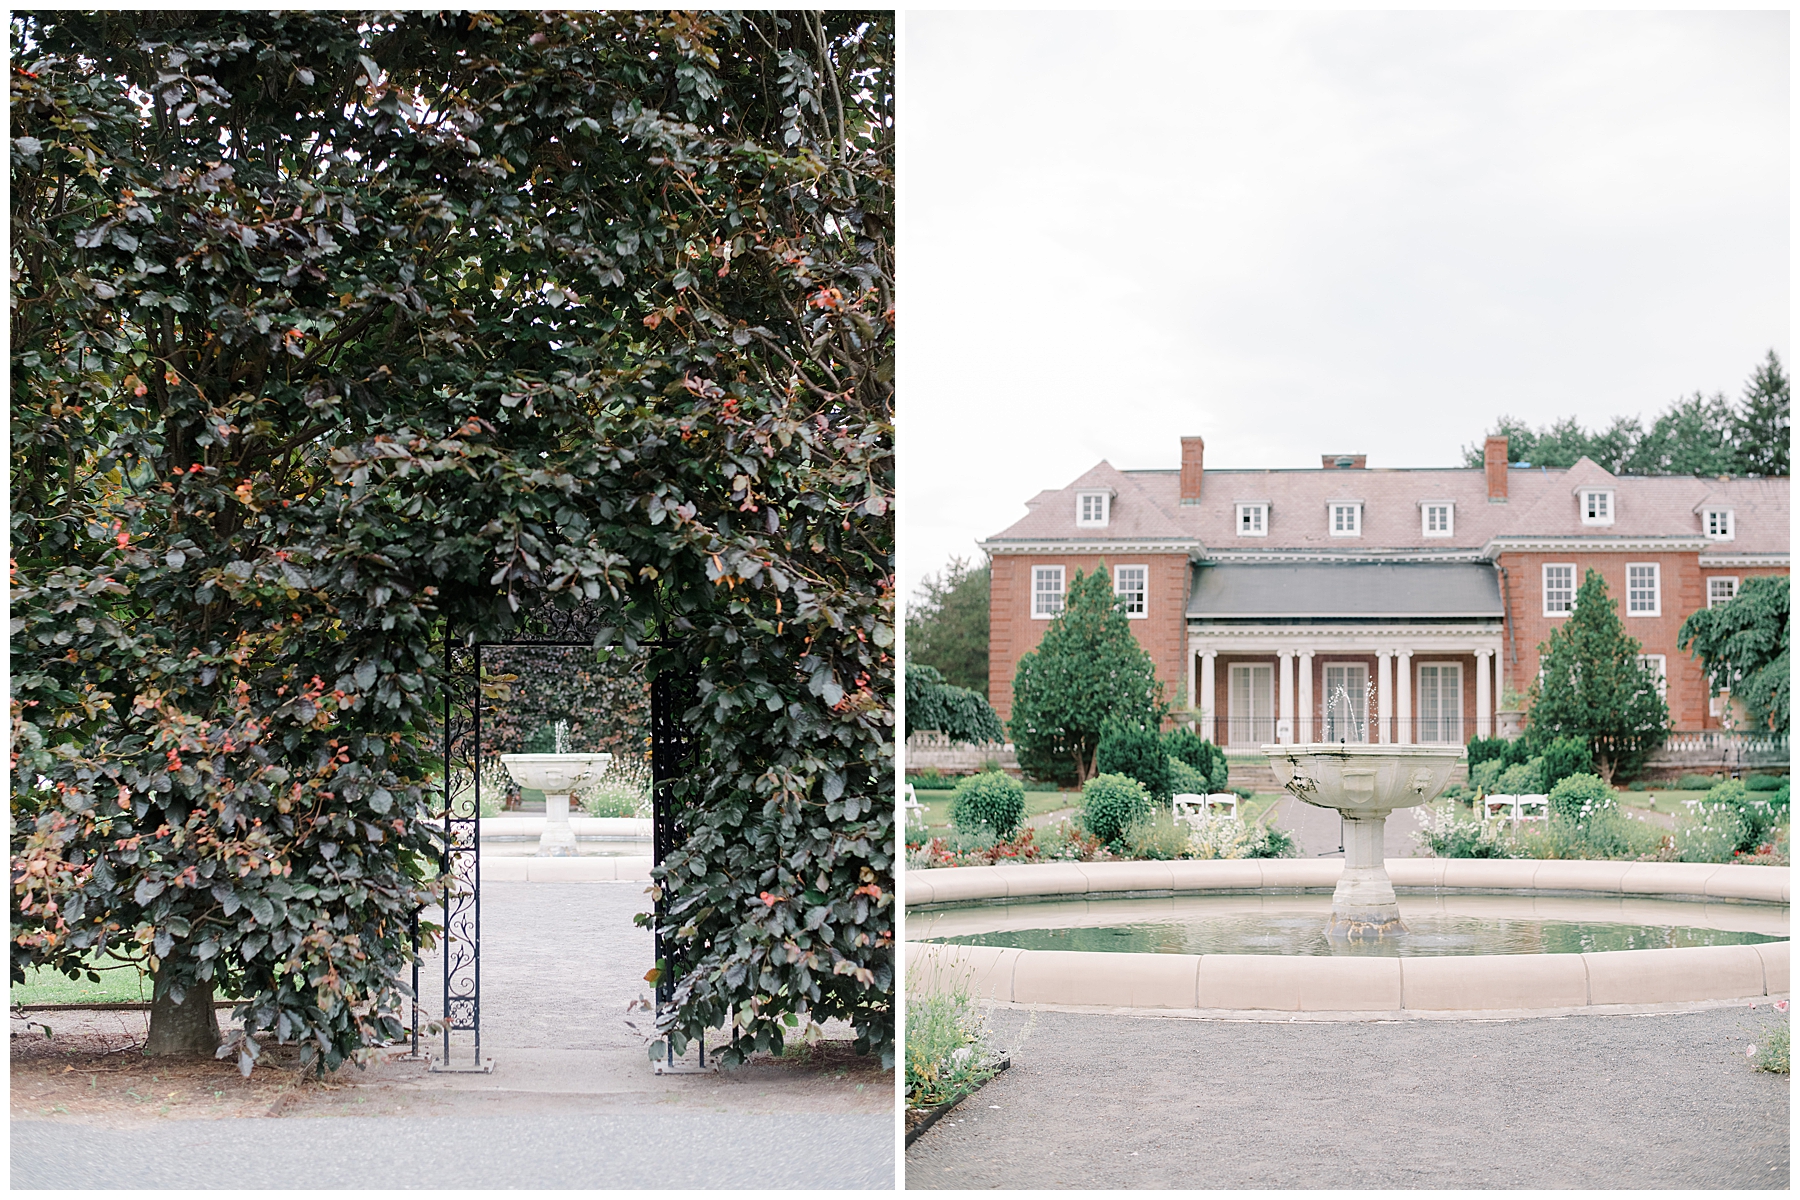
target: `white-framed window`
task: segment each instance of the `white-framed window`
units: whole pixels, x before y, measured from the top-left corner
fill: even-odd
[[[1126,565],[1114,567],[1114,586],[1115,594],[1123,604],[1124,611],[1128,617],[1135,619],[1147,617],[1147,565]]]
[[[1361,535],[1360,515],[1362,506],[1361,502],[1332,502],[1328,507],[1328,531],[1332,537],[1357,537]]]
[[[1703,524],[1706,536],[1710,539],[1724,541],[1733,539],[1735,534],[1733,510],[1728,508],[1707,508],[1703,514]]]
[[[1034,619],[1050,619],[1060,614],[1064,606],[1064,567],[1058,566],[1033,566],[1033,579],[1032,615]]]
[[[1626,616],[1660,616],[1660,565],[1656,563],[1627,563],[1627,593]]]
[[[1583,525],[1610,525],[1614,523],[1615,504],[1613,491],[1609,489],[1585,489],[1580,493],[1581,507],[1581,517]]]
[[[1463,742],[1461,674],[1461,664],[1454,662],[1427,663],[1416,664],[1416,685],[1418,733],[1417,741],[1422,744],[1440,743],[1459,744]]]
[[[1104,527],[1109,523],[1110,509],[1110,493],[1106,491],[1088,491],[1077,493],[1077,525],[1083,527]]]
[[[1422,533],[1424,537],[1452,537],[1454,525],[1454,505],[1448,502],[1427,502],[1422,507]]]
[[[1228,704],[1224,744],[1240,746],[1258,746],[1275,741],[1274,667],[1267,664],[1231,664],[1229,670]]]
[[[1667,697],[1666,656],[1659,654],[1639,654],[1636,659],[1640,667],[1648,667],[1655,672],[1658,695],[1666,701]]]
[[[1572,611],[1575,597],[1575,565],[1547,563],[1543,567],[1543,615],[1548,616],[1564,616]]]
[[[1263,503],[1237,503],[1236,508],[1236,529],[1238,536],[1265,537],[1268,531],[1268,505]]]
[[[1727,602],[1734,598],[1738,589],[1739,578],[1734,576],[1728,577],[1707,577],[1707,607],[1710,609]]]

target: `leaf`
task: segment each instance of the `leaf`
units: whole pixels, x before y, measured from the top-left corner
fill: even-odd
[[[843,794],[845,789],[845,780],[843,776],[834,772],[826,774],[823,789],[824,798],[829,802],[838,800]]]
[[[134,891],[134,900],[140,906],[147,905],[150,901],[163,892],[166,886],[166,880],[145,876],[139,880]]]
[[[364,660],[358,663],[354,671],[354,678],[358,687],[366,691],[375,685],[378,674],[378,664],[371,660]]]

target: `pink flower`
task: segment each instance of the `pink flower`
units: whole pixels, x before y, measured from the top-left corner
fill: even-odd
[[[1747,1046],[1746,1051],[1747,1058],[1754,1058],[1758,1048],[1753,1044]]]
[[[1786,1012],[1789,1006],[1789,1002],[1785,1000],[1776,1001],[1774,1006],[1777,1011]]]

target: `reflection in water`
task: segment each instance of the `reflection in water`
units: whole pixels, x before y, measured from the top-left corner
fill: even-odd
[[[1323,937],[1321,915],[1315,911],[1203,914],[1113,926],[1020,929],[918,939],[931,942],[1044,950],[1135,952],[1139,953],[1418,956],[1576,953],[1764,943],[1786,939],[1773,935],[1677,925],[1648,925],[1535,918],[1484,918],[1443,912],[1406,914],[1407,935],[1375,942],[1332,942]]]

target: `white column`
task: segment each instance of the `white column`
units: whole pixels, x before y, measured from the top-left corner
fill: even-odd
[[[1202,738],[1218,745],[1215,706],[1215,660],[1217,652],[1211,649],[1201,652],[1200,690],[1199,705]]]
[[[1492,736],[1493,718],[1492,689],[1491,685],[1494,656],[1492,650],[1477,650],[1475,656],[1476,692],[1476,735],[1485,738]]]
[[[1192,712],[1195,708],[1197,689],[1196,652],[1190,643],[1187,659],[1186,681],[1187,695],[1187,708]]]
[[[1407,745],[1413,742],[1412,723],[1412,700],[1411,689],[1412,677],[1411,660],[1412,650],[1402,649],[1396,652],[1396,711],[1398,730],[1398,744]]]
[[[1393,710],[1392,672],[1392,651],[1380,649],[1377,653],[1377,702],[1379,726],[1376,737],[1370,740],[1380,743],[1391,742],[1390,720]]]
[[[1279,654],[1278,687],[1278,722],[1286,721],[1290,731],[1288,737],[1280,737],[1278,732],[1278,741],[1286,743],[1292,741],[1292,725],[1294,713],[1294,681],[1293,676],[1294,652],[1290,650],[1281,650]]]
[[[1301,743],[1311,743],[1314,737],[1313,728],[1314,713],[1313,686],[1313,664],[1314,652],[1310,650],[1299,651],[1298,707],[1297,740]]]

